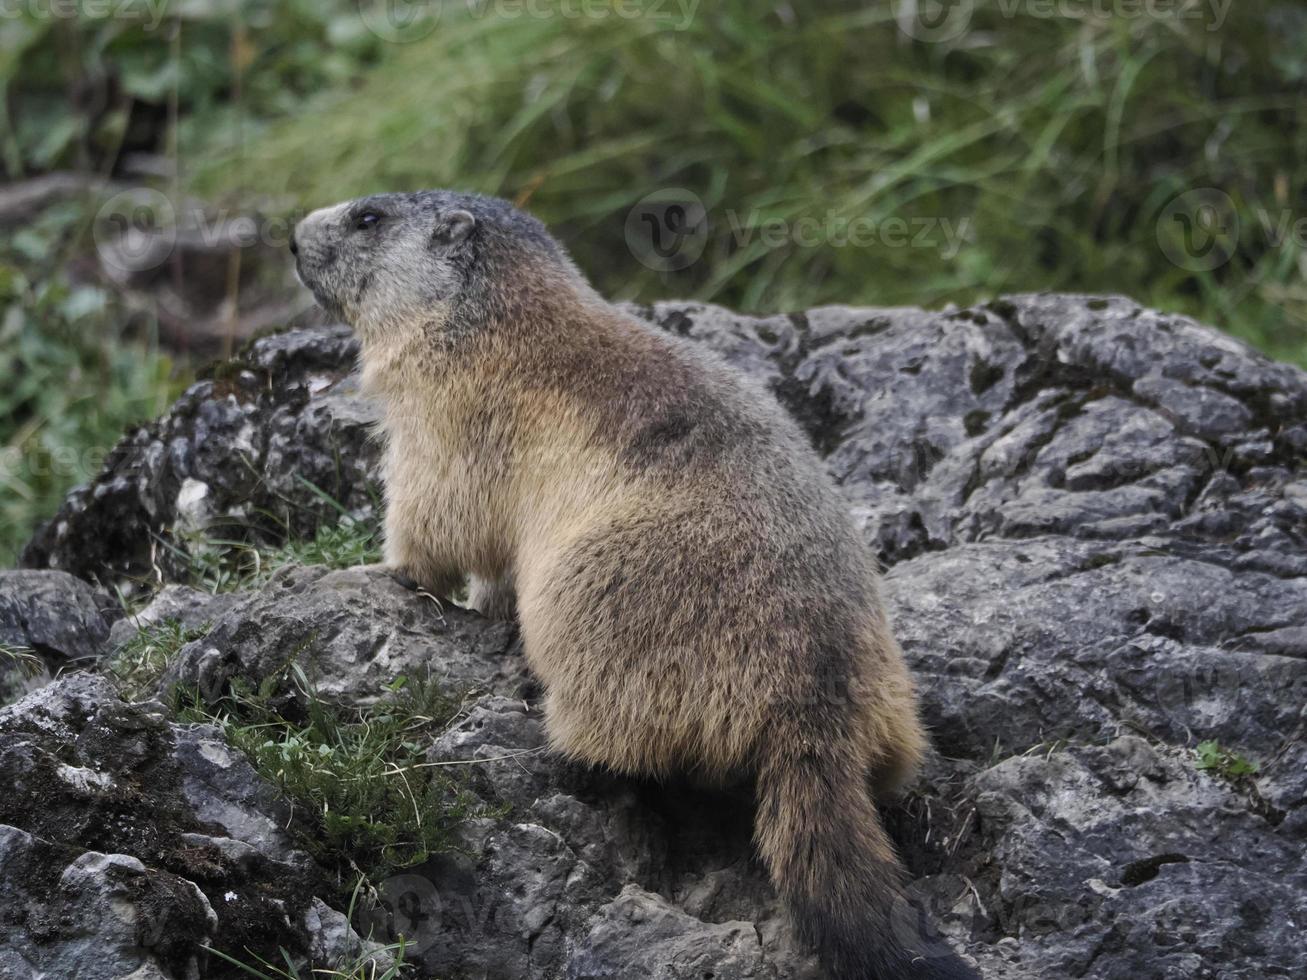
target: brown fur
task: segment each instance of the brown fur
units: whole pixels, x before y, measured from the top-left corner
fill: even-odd
[[[447,593],[470,573],[473,605],[502,614],[516,608],[529,664],[547,691],[544,708],[550,742],[561,754],[626,773],[660,776],[687,770],[715,780],[754,774],[759,786],[758,847],[804,931],[837,977],[974,977],[941,963],[938,950],[911,966],[915,937],[895,935],[898,864],[867,790],[867,775],[885,792],[912,775],[925,749],[912,682],[883,613],[875,571],[835,487],[799,430],[770,396],[698,348],[629,317],[600,299],[560,254],[516,246],[511,233],[494,238],[494,214],[478,218],[486,241],[465,263],[490,280],[493,297],[471,312],[454,300],[382,325],[360,314],[364,384],[385,401],[386,562],[435,592]],[[303,275],[335,301],[329,277],[300,258]]]

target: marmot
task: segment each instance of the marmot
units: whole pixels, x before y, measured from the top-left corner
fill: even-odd
[[[877,573],[834,484],[795,423],[769,394],[707,352],[620,312],[597,294],[542,223],[502,200],[447,191],[371,196],[315,211],[297,225],[291,243],[300,277],[324,308],[350,322],[360,338],[364,387],[384,400],[385,564],[436,594],[449,594],[470,574],[473,605],[492,613],[517,611],[528,664],[545,689],[544,713],[551,745],[568,756],[624,773],[663,776],[681,770],[720,780],[752,775],[757,787],[756,844],[802,935],[837,980],[979,978],[943,943],[924,934],[898,887],[902,872],[868,789],[890,790],[912,772],[926,747],[912,683],[879,598]]]

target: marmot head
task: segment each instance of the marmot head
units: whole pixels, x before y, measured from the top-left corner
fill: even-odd
[[[464,329],[513,306],[512,295],[526,277],[523,264],[564,272],[566,278],[580,278],[564,251],[539,221],[500,199],[449,191],[435,190],[367,196],[312,212],[296,226],[290,244],[300,278],[327,312],[346,320],[367,339],[413,328]]]

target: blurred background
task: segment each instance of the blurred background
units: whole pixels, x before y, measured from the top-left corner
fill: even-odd
[[[512,197],[549,223],[602,291],[616,299],[700,298],[749,311],[786,311],[828,303],[943,306],[1029,289],[1125,293],[1145,305],[1203,318],[1277,357],[1307,366],[1307,129],[1307,5],[1269,0],[892,0],[877,3],[717,0],[281,0],[0,0],[0,565],[5,565],[69,487],[90,477],[126,426],[161,413],[199,367],[259,332],[314,316],[289,278],[284,245],[293,221],[311,208],[376,191],[452,186]],[[674,205],[677,255],[640,245],[642,207]]]

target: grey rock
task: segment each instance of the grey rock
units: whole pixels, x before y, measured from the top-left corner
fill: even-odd
[[[1209,980],[1231,976],[1294,976],[1300,973],[1302,950],[1285,941],[1285,931],[1307,924],[1307,870],[1304,866],[1302,840],[1279,834],[1266,818],[1249,819],[1248,800],[1218,778],[1195,771],[1186,753],[1125,735],[1103,746],[1082,746],[1006,760],[979,776],[975,783],[980,820],[994,835],[990,861],[995,865],[1005,931],[1025,937],[1023,956],[1041,964],[1048,975],[1103,978],[1141,975]]]
[[[921,691],[938,745],[945,754],[975,757],[983,744],[1008,753],[1061,739],[1096,740],[1131,729],[1182,746],[1213,738],[1263,760],[1279,759],[1258,781],[1261,792],[1278,807],[1297,806],[1307,793],[1307,749],[1297,739],[1307,695],[1307,664],[1300,654],[1284,654],[1307,607],[1307,579],[1286,579],[1167,552],[1148,540],[1135,544],[1044,538],[1016,542],[994,541],[968,544],[902,562],[889,572],[887,587],[897,632],[921,680]]]
[[[73,858],[44,840],[13,827],[0,825],[0,864],[6,872],[0,880],[0,906],[5,912],[6,927],[0,934],[0,976],[17,978],[40,977],[75,977],[83,980],[117,980],[129,976],[143,980],[191,980],[200,976],[201,947],[216,932],[217,918],[204,895],[191,881],[148,867],[132,856],[84,851]]]
[[[940,312],[829,307],[787,316],[749,317],[697,303],[630,308],[655,324],[709,345],[767,383],[813,438],[872,548],[887,566],[886,595],[940,753],[886,818],[913,876],[907,897],[993,978],[1256,978],[1307,975],[1303,943],[1307,775],[1307,376],[1187,318],[1144,310],[1126,299],[1036,295]],[[749,788],[712,791],[681,783],[658,785],[575,768],[548,754],[534,687],[523,672],[511,628],[406,591],[374,570],[287,570],[219,612],[209,636],[186,647],[166,679],[217,694],[235,677],[266,681],[294,650],[318,689],[349,702],[373,700],[394,675],[428,671],[467,698],[456,724],[432,737],[430,762],[460,766],[477,796],[508,814],[467,825],[464,854],[442,856],[387,883],[368,920],[381,940],[402,933],[417,940],[411,960],[425,977],[817,976],[752,855]],[[235,522],[251,535],[276,541],[285,529],[253,516],[270,507],[299,535],[325,513],[300,473],[360,513],[370,505],[377,455],[365,436],[375,410],[356,392],[353,340],[340,328],[316,328],[259,340],[216,379],[192,388],[168,417],[128,437],[93,484],[75,494],[25,551],[25,563],[107,583],[155,569],[165,582],[186,580],[186,562],[150,545],[157,538],[184,552],[196,528]],[[214,814],[229,797],[243,816],[184,831],[208,835],[233,864],[285,854],[274,804],[208,780]],[[1209,739],[1260,764],[1251,777],[1199,771],[1194,747]],[[62,773],[86,799],[106,791],[87,773]],[[136,853],[107,839],[100,850]]]
[[[631,885],[600,911],[596,923],[569,961],[566,976],[571,980],[600,980],[606,978],[661,980],[668,977],[712,977],[724,980],[770,980],[778,975],[765,959],[758,935],[749,921],[711,924],[692,918],[657,896]]]
[[[303,536],[336,511],[317,492],[329,494],[338,504],[361,515],[372,508],[377,447],[369,435],[376,410],[358,395],[353,365],[358,345],[346,328],[336,327],[279,334],[253,342],[243,354],[188,390],[165,418],[129,433],[109,455],[102,473],[90,484],[74,491],[56,516],[42,528],[23,551],[24,567],[59,568],[86,579],[118,583],[129,594],[143,581],[186,582],[196,525],[217,537],[276,541],[287,533]]]
[[[329,963],[362,948],[360,939],[319,896],[334,896],[331,884],[286,834],[292,808],[212,726],[184,726],[168,720],[159,703],[125,704],[106,680],[90,673],[64,676],[0,713],[0,834],[0,977],[48,976],[116,980],[126,976],[178,980],[214,975],[214,963],[203,945],[242,955],[246,947],[316,953]]]
[[[109,634],[110,625],[121,615],[118,604],[109,595],[66,573],[56,571],[0,570],[0,645],[32,649],[53,666],[62,666],[70,661],[94,659],[102,653]]]
[[[141,609],[125,616],[113,624],[109,637],[109,649],[118,649],[144,629],[166,622],[175,622],[189,631],[207,628],[234,605],[238,598],[232,593],[211,593],[187,586],[171,584],[165,586]]]
[[[104,651],[111,624],[121,612],[118,603],[102,591],[64,572],[49,570],[0,571],[0,705],[7,704],[48,683],[52,675],[69,664],[94,660]]]
[[[383,976],[396,966],[396,959],[390,948],[359,937],[346,915],[332,908],[316,896],[304,917],[304,927],[309,937],[306,953],[310,962],[341,965],[369,977]]]
[[[160,683],[165,691],[184,685],[215,699],[235,676],[258,683],[284,672],[291,658],[303,670],[319,696],[358,704],[373,700],[399,676],[428,679],[457,688],[486,687],[497,679],[526,680],[521,659],[508,654],[515,637],[510,623],[490,624],[474,613],[405,588],[381,568],[359,568],[337,571],[289,566],[275,573],[264,588],[243,595],[215,620],[207,635],[183,647]],[[287,695],[302,698],[303,692],[286,684]]]

